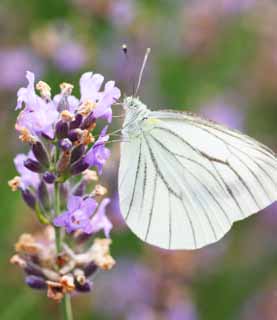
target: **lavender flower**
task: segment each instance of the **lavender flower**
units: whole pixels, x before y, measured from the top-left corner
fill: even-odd
[[[84,46],[74,41],[69,41],[64,43],[60,46],[56,50],[53,58],[55,63],[62,71],[69,72],[75,72],[81,69],[86,63],[88,59],[86,50]]]
[[[80,80],[80,87],[81,95],[80,99],[72,95],[73,85],[64,82],[60,86],[61,92],[52,99],[51,94],[51,89],[45,82],[39,81],[35,86],[35,77],[33,73],[27,72],[28,86],[18,90],[18,98],[16,110],[21,110],[16,122],[16,128],[20,133],[19,139],[29,144],[31,150],[28,155],[20,154],[16,156],[14,163],[20,175],[13,178],[8,183],[13,191],[20,190],[23,199],[30,208],[34,210],[39,221],[44,224],[50,224],[51,235],[42,236],[43,243],[31,235],[23,235],[16,246],[16,255],[12,258],[11,262],[20,266],[28,275],[25,282],[32,288],[46,290],[49,298],[59,302],[71,292],[89,292],[92,288],[92,283],[89,278],[97,269],[108,270],[114,266],[115,262],[109,252],[111,241],[108,237],[113,226],[106,215],[106,207],[110,203],[110,199],[102,197],[107,193],[107,189],[96,183],[97,175],[95,171],[88,170],[78,180],[74,177],[92,166],[97,167],[100,173],[111,152],[104,146],[109,139],[106,126],[95,143],[93,132],[99,118],[106,119],[109,123],[112,118],[112,104],[121,96],[113,81],[107,82],[102,90],[103,76],[89,72],[84,74]],[[80,248],[89,237],[87,236],[95,233],[104,230],[105,239],[95,239],[92,245]],[[60,227],[64,227],[67,233],[73,233],[75,239],[79,244],[75,254],[74,242],[71,242],[72,248],[68,246],[66,239]],[[87,266],[93,266],[92,272],[87,270]],[[40,92],[38,96],[36,90]]]
[[[111,110],[111,106],[120,96],[120,91],[115,85],[114,81],[110,81],[106,83],[105,87],[103,92],[98,92],[104,80],[104,77],[98,74],[93,74],[90,72],[86,72],[88,73],[83,74],[80,80],[81,101],[84,103],[86,101],[90,101],[94,103],[98,102],[97,103],[94,110],[94,115],[96,119],[101,118],[105,119],[109,122],[111,122],[112,111]]]
[[[26,49],[21,47],[16,48],[12,49],[5,48],[0,50],[0,65],[1,73],[0,84],[0,88],[7,90],[13,90],[17,87],[21,85],[24,79],[23,76],[25,70],[31,69],[35,70],[35,72],[41,76],[43,74],[44,68],[42,63],[33,53]]]
[[[36,95],[34,86],[35,82],[35,78],[33,73],[27,72],[26,78],[28,79],[29,83],[26,88],[21,88],[18,92],[18,100],[16,109],[21,109],[24,102],[25,107],[19,115],[16,123],[16,127],[19,131],[23,128],[28,129],[32,135],[36,136],[44,134],[52,138],[54,137],[54,129],[53,124],[58,120],[59,114],[56,107],[52,101],[47,102],[40,97]]]
[[[66,211],[54,219],[54,225],[58,227],[65,227],[67,232],[70,233],[76,230],[81,230],[85,233],[89,234],[92,233],[93,227],[90,218],[97,206],[97,204],[95,200],[91,198],[84,199],[78,196],[70,196],[68,200],[67,207],[68,211]]]

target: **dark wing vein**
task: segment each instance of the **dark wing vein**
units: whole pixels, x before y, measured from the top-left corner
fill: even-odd
[[[137,180],[138,178],[141,165],[141,150],[142,142],[140,141],[139,155],[138,157],[137,166],[136,170],[135,177],[134,185],[132,190],[132,194],[129,206],[126,217],[125,216],[126,222],[128,218],[132,208],[135,195],[136,186],[137,184]]]

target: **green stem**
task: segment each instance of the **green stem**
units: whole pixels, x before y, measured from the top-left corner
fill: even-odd
[[[65,294],[63,299],[62,301],[63,315],[65,320],[73,320],[72,308],[71,303],[71,298],[69,294]]]
[[[71,303],[71,298],[69,294],[65,294],[63,299],[62,302],[62,308],[64,320],[73,320],[73,317]],[[54,200],[55,206],[55,216],[58,216],[60,213],[60,197],[59,184],[60,183],[56,182],[54,188],[54,196],[55,202]],[[55,227],[55,238],[57,254],[59,254],[62,250],[62,237],[61,228]]]

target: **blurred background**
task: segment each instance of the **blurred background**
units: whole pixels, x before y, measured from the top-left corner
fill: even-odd
[[[1,0],[0,5],[0,137],[1,141],[0,164],[0,222],[0,320],[47,319],[59,319],[58,306],[45,298],[45,294],[32,291],[23,284],[23,277],[19,269],[8,264],[13,251],[13,244],[21,233],[34,231],[40,228],[18,194],[11,193],[6,182],[15,175],[12,158],[23,149],[14,131],[16,92],[19,87],[26,84],[25,71],[30,70],[36,73],[37,79],[43,79],[58,91],[58,84],[64,81],[74,83],[78,88],[78,80],[82,72],[90,70],[100,72],[108,79],[114,79],[125,93],[131,94],[133,79],[137,79],[139,68],[146,48],[151,46],[152,52],[144,76],[140,93],[141,99],[153,109],[157,106],[198,112],[207,117],[244,131],[277,150],[277,2],[268,0],[159,0],[117,0],[49,0],[45,1]],[[246,220],[235,224],[231,232],[220,242],[198,251],[166,252],[144,244],[127,230],[120,216],[117,197],[116,182],[119,146],[115,144],[112,148],[113,154],[106,167],[102,183],[109,187],[110,196],[113,200],[108,213],[114,224],[112,253],[118,263],[113,271],[99,274],[95,281],[93,294],[73,297],[75,319],[150,320],[209,320],[254,319],[272,320],[277,318],[277,206],[273,206]],[[127,43],[129,48],[129,62],[127,66],[121,50],[122,43]],[[119,127],[120,121],[113,121],[113,127]]]

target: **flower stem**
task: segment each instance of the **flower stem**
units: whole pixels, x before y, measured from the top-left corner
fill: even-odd
[[[63,299],[62,301],[63,315],[65,320],[73,320],[72,308],[71,303],[71,298],[69,294],[65,294]]]
[[[73,317],[71,303],[71,298],[69,294],[65,294],[63,299],[62,302],[62,306],[63,316],[64,320],[73,320]],[[55,202],[54,200],[55,206],[55,216],[58,216],[60,213],[60,197],[59,184],[60,183],[56,182],[54,188],[54,196]],[[55,238],[57,254],[59,254],[62,250],[62,237],[61,228],[55,227]]]

